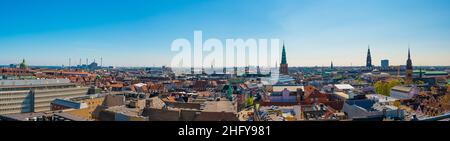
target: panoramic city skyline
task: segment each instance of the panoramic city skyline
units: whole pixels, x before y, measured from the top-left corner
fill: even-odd
[[[81,57],[83,65],[87,57],[90,61],[103,59],[105,66],[169,66],[171,60],[176,53],[170,50],[171,43],[178,38],[186,38],[192,40],[194,30],[203,30],[203,41],[213,37],[223,41],[227,39],[270,38],[278,38],[285,41],[289,67],[302,66],[329,66],[331,61],[336,66],[365,66],[367,48],[370,44],[373,65],[380,66],[380,61],[387,58],[392,66],[406,65],[408,47],[411,48],[411,56],[415,66],[449,66],[448,55],[450,51],[450,18],[450,10],[446,7],[450,2],[441,0],[431,3],[421,0],[409,0],[389,1],[385,0],[369,1],[346,0],[342,1],[268,1],[260,4],[255,1],[204,1],[200,0],[188,1],[183,0],[169,1],[135,1],[124,3],[117,1],[79,1],[75,3],[46,0],[38,2],[34,1],[24,2],[0,2],[0,20],[5,21],[0,23],[0,49],[4,52],[0,59],[0,65],[19,63],[24,59],[31,65],[68,65],[70,57],[74,66]]]
[[[252,140],[273,138],[277,140],[288,137],[318,137],[311,134],[322,134],[333,139],[362,139],[354,135],[372,133],[396,133],[403,130],[409,134],[395,136],[404,140],[411,135],[443,135],[436,131],[449,131],[450,123],[450,0],[127,0],[22,0],[18,1],[0,1],[0,124],[5,130],[33,137],[45,135],[54,135],[86,137],[75,133],[97,134],[93,136],[130,139],[134,137],[155,138],[159,136],[166,138],[177,138],[181,141],[195,139],[217,139],[248,138]],[[103,130],[109,134],[99,134]]]

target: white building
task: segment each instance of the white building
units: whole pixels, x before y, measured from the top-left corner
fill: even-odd
[[[24,113],[33,112],[37,112],[50,111],[51,104],[50,103],[54,100],[58,98],[69,98],[82,96],[86,95],[88,91],[87,87],[76,86],[76,84],[72,83],[67,79],[44,79],[40,80],[0,80],[0,114]]]
[[[361,100],[347,100],[344,104],[343,108],[344,112],[349,118],[354,119],[367,119],[376,118],[383,119],[381,118],[400,119],[404,119],[405,115],[405,111],[400,109],[399,108],[389,104],[378,102],[374,100],[370,99],[363,99]]]
[[[335,94],[344,99],[351,99],[355,97],[357,95],[353,93],[353,91],[355,88],[349,84],[335,84],[334,87],[334,94]]]
[[[391,97],[394,98],[402,100],[407,99],[411,99],[416,95],[418,95],[420,91],[419,88],[415,87],[398,86],[396,86],[391,89]]]

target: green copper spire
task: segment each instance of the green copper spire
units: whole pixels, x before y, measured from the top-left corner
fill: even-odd
[[[230,100],[232,100],[233,89],[231,83],[229,83],[229,85],[227,93],[227,98]]]
[[[282,56],[282,59],[281,64],[287,64],[286,55],[285,46],[283,42]]]

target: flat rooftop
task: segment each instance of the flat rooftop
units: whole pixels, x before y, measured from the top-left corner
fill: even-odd
[[[33,79],[31,80],[0,80],[0,86],[22,86],[39,85],[43,85],[60,84],[65,84],[70,83],[70,80],[68,79]]]
[[[55,116],[60,117],[73,121],[89,121],[91,120],[80,117],[67,113],[56,113]]]
[[[43,79],[39,80],[0,80],[0,88],[37,88],[41,87],[60,86],[72,86],[77,84],[75,84],[70,82],[70,80],[66,79]]]
[[[6,119],[5,118],[10,120],[25,121],[29,121],[29,119],[37,117],[41,117],[47,115],[44,113],[18,113],[16,114],[12,114],[0,115],[1,120],[2,119]]]
[[[139,116],[139,114],[140,110],[136,108],[128,108],[125,106],[113,106],[115,107],[110,107],[107,109],[105,110],[107,111],[115,113],[119,113],[124,115],[133,116]]]
[[[236,111],[232,102],[224,99],[219,100],[221,101],[206,101],[205,104],[204,109],[201,111],[208,112],[236,112]]]

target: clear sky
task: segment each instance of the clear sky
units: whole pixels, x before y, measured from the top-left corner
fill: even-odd
[[[279,38],[285,41],[287,53],[287,60],[290,66],[328,66],[332,60],[335,65],[364,65],[368,45],[370,44],[373,58],[373,64],[380,65],[380,59],[389,59],[392,65],[402,65],[406,63],[408,44],[410,45],[414,65],[450,65],[450,0],[444,0],[126,0],[14,0],[1,0],[0,5],[0,64],[19,63],[24,57],[30,65],[67,65],[70,57],[75,65],[81,59],[84,64],[86,58],[100,60],[101,56],[105,65],[124,66],[150,66],[168,65],[175,53],[170,51],[171,42],[178,38],[193,38],[193,30],[203,30],[203,38],[217,38],[223,40],[230,38]]]

